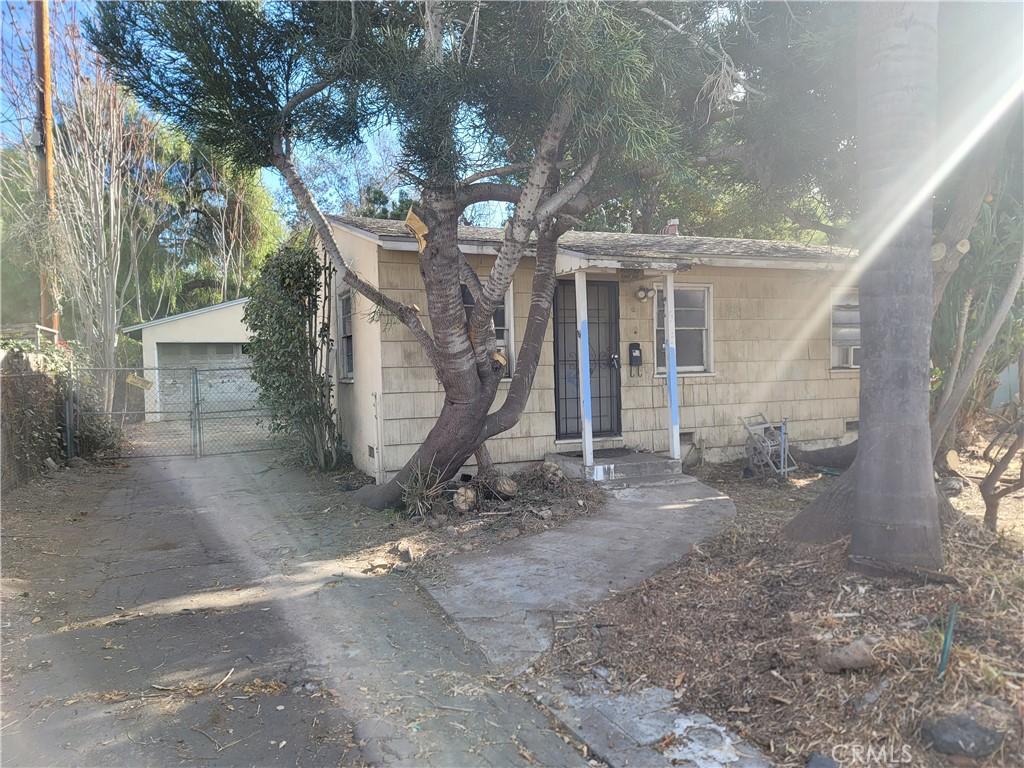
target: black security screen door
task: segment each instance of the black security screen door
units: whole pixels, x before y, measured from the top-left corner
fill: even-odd
[[[594,436],[611,436],[621,434],[620,381],[618,364],[619,342],[618,282],[587,281],[587,289],[592,417],[592,427]],[[555,292],[554,313],[555,318],[554,337],[556,426],[557,439],[579,438],[581,434],[577,350],[575,284],[571,281],[559,281]]]

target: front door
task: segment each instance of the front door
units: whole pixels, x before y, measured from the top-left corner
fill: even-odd
[[[618,282],[588,281],[587,287],[592,419],[592,427],[594,436],[616,436],[621,434],[619,351]],[[575,285],[573,281],[559,281],[556,288],[554,306],[554,336],[556,435],[559,439],[580,438],[581,432],[578,368]]]

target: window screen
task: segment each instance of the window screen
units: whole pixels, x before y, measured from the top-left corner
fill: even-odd
[[[677,371],[709,371],[709,319],[710,289],[706,287],[686,287],[674,289],[676,330],[675,338]],[[655,313],[655,345],[657,370],[663,372],[665,368],[665,299],[664,290],[658,289]]]

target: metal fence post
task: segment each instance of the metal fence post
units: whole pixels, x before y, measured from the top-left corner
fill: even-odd
[[[65,458],[69,460],[74,457],[74,426],[72,422],[74,417],[74,408],[73,404],[74,396],[74,378],[73,371],[69,368],[64,381],[64,416],[65,422],[64,426],[65,438]]]
[[[202,418],[200,402],[200,394],[198,370],[194,366],[191,370],[192,386],[192,409],[193,431],[193,451],[196,458],[202,458]]]

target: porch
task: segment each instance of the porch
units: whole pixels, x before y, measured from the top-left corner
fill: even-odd
[[[567,475],[602,481],[650,475],[681,475],[680,396],[678,375],[666,375],[677,370],[676,329],[677,324],[675,271],[689,268],[687,263],[664,262],[639,268],[617,264],[594,264],[592,259],[560,259],[554,309],[554,368],[556,440],[565,447],[544,457],[560,465]],[[654,425],[667,432],[667,452],[634,452],[625,445],[595,449],[595,438],[600,442],[615,441],[623,436],[622,419],[623,369],[632,378],[654,371],[644,389],[663,389],[645,410]],[[620,307],[625,299],[633,316],[639,315],[638,304],[649,307],[653,344],[630,340],[634,336],[625,334]],[[705,305],[700,314],[707,318],[711,309]],[[652,359],[643,360],[645,348]],[[579,451],[568,446],[578,441]],[[706,349],[707,339],[702,337],[700,344]],[[702,333],[710,333],[708,321]]]

